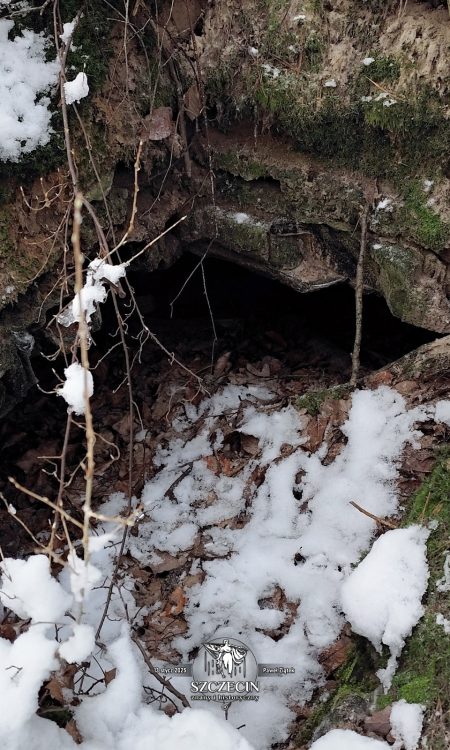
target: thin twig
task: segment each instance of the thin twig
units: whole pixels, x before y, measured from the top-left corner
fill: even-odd
[[[179,700],[185,708],[190,708],[190,704],[185,695],[179,691],[172,685],[170,681],[161,676],[154,668],[148,655],[143,645],[136,635],[132,634],[132,639],[139,649],[150,672],[161,684]]]
[[[373,514],[365,509],[354,501],[349,501],[352,506],[365,515],[373,520],[377,523],[381,525],[389,528],[394,529],[398,528],[398,525],[386,520],[379,517]]]
[[[355,290],[355,312],[356,316],[354,345],[352,355],[352,369],[350,381],[350,386],[355,387],[357,382],[360,368],[360,357],[362,334],[363,302],[364,278],[364,269],[366,248],[368,207],[366,206],[361,216],[361,232],[360,249],[356,273]]]

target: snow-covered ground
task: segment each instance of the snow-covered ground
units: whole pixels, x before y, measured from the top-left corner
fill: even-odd
[[[176,414],[169,439],[162,440],[154,458],[154,471],[139,500],[143,508],[137,535],[128,536],[128,552],[139,565],[157,565],[164,555],[187,555],[191,566],[179,575],[188,630],[171,641],[170,650],[177,649],[180,662],[187,662],[193,649],[212,636],[231,636],[247,643],[260,663],[294,666],[295,673],[262,678],[259,701],[233,703],[227,724],[220,708],[208,702],[207,711],[187,710],[172,720],[142,703],[141,684],[155,685],[129,635],[127,621],[139,622],[143,615],[164,620],[163,601],[139,612],[132,596],[133,581],[125,576],[115,593],[88,671],[92,687],[73,714],[86,748],[121,748],[150,747],[210,748],[210,732],[217,734],[214,747],[247,749],[246,740],[259,750],[286,739],[295,706],[304,703],[324,678],[318,655],[338,638],[346,620],[377,647],[388,645],[392,656],[379,678],[388,687],[404,642],[422,613],[421,599],[427,586],[426,539],[429,531],[418,526],[387,531],[372,546],[377,522],[350,503],[354,501],[374,516],[388,518],[399,510],[395,482],[400,454],[407,443],[417,444],[416,424],[434,415],[431,409],[408,409],[402,396],[388,387],[355,392],[348,417],[342,428],[346,442],[333,462],[326,463],[327,444],[311,455],[305,448],[304,419],[292,406],[278,407],[266,388],[229,385],[195,406],[188,404]],[[40,685],[58,665],[58,657],[74,663],[89,658],[113,567],[118,535],[114,525],[106,523],[104,537],[93,537],[89,569],[73,551],[59,583],[50,577],[46,557],[31,557],[27,562],[7,560],[2,563],[1,602],[23,618],[32,617],[32,626],[13,643],[0,639],[0,698],[9,708],[0,719],[0,737],[8,738],[8,748],[73,747],[71,738],[51,722],[34,717]],[[396,725],[407,750],[414,750],[421,708],[398,708]],[[383,747],[385,743],[334,733],[316,742],[313,748]],[[246,460],[233,464],[225,459],[226,425],[249,447]],[[111,516],[124,510],[125,498],[116,492],[100,510]],[[106,689],[94,682],[114,666],[118,674]],[[173,684],[189,696],[189,678],[176,677]]]

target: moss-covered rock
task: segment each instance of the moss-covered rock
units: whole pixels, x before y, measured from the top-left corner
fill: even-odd
[[[446,447],[440,453],[434,469],[410,502],[403,524],[419,523],[425,525],[431,522],[432,528],[427,546],[427,553],[430,576],[426,601],[426,613],[414,630],[402,654],[397,672],[393,679],[392,687],[387,694],[379,697],[379,705],[383,706],[395,700],[402,699],[423,704],[428,708],[425,735],[432,750],[445,750],[448,746],[448,737],[450,730],[450,703],[448,687],[450,683],[450,640],[442,626],[436,623],[436,614],[440,613],[450,620],[450,598],[448,592],[440,592],[437,585],[443,574],[443,568],[450,532],[450,452]]]

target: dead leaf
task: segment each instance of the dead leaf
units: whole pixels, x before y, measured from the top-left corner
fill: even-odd
[[[158,562],[152,562],[150,565],[152,572],[157,575],[163,573],[178,569],[184,566],[187,560],[187,555],[179,555],[176,557],[164,551],[157,551],[158,558],[160,558]]]
[[[235,469],[231,461],[228,457],[224,456],[220,456],[220,461],[221,469],[223,474],[228,477],[233,476]]]
[[[418,390],[418,386],[417,381],[413,380],[405,380],[395,384],[395,388],[400,394],[405,396],[410,395],[414,393]]]
[[[111,668],[113,669],[109,670],[104,673],[105,685],[107,686],[115,679],[116,675],[116,668]]]
[[[46,689],[52,698],[63,706],[65,702],[62,690],[64,686],[60,681],[57,675],[50,680],[45,684]]]
[[[67,723],[64,728],[66,732],[70,735],[76,744],[81,744],[82,738],[79,732],[74,719],[70,719]]]
[[[257,377],[266,378],[270,377],[271,374],[270,367],[267,363],[261,363],[262,365],[260,369],[254,366],[247,362],[246,368],[249,373]]]
[[[12,642],[16,639],[17,635],[15,630],[13,626],[7,623],[2,623],[0,626],[0,638],[3,638]]]
[[[352,646],[352,640],[347,636],[343,635],[343,636],[322,652],[319,658],[319,661],[323,667],[327,676],[334,672],[345,663],[347,659]]]
[[[164,615],[169,616],[175,616],[180,614],[183,610],[186,603],[186,597],[182,588],[179,586],[173,590],[169,596],[168,602],[164,610]]]
[[[214,474],[219,477],[220,471],[220,465],[218,460],[215,456],[211,455],[203,458],[206,464],[208,469]]]
[[[144,118],[144,128],[142,134],[142,140],[146,140],[157,141],[162,140],[170,136],[174,130],[174,124],[172,118],[172,109],[169,107],[160,107],[153,110],[153,112]]]
[[[230,362],[231,352],[226,352],[220,356],[217,361],[214,368],[214,376],[217,377],[223,374],[228,370],[230,366]]]
[[[246,453],[254,457],[259,453],[259,440],[255,436],[241,433],[241,449]]]
[[[387,385],[391,384],[393,380],[393,376],[391,372],[387,370],[383,370],[374,373],[370,375],[367,379],[367,383],[372,387],[377,387],[381,385]]]

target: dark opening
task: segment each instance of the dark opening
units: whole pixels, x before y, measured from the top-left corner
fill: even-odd
[[[194,373],[204,376],[210,390],[237,377],[239,383],[279,386],[283,399],[348,381],[354,332],[354,296],[352,288],[342,285],[306,295],[229,262],[208,257],[199,268],[199,257],[187,252],[171,269],[157,272],[129,271],[129,279],[148,328],[157,335],[168,351]],[[55,498],[58,488],[55,472],[67,415],[65,402],[52,392],[66,365],[63,356],[44,358],[55,353],[55,343],[41,329],[34,331],[36,342],[31,362],[40,387],[31,388],[22,403],[1,420],[0,428],[0,489],[16,507],[25,523],[31,523],[35,535],[48,530],[49,509],[10,487],[9,475],[39,494]],[[99,435],[96,445],[97,483],[96,500],[126,486],[127,480],[119,462],[111,462],[112,445],[128,455],[128,403],[123,351],[118,345],[117,326],[111,299],[102,306],[103,327],[93,332],[94,343],[89,355],[95,387],[92,409],[95,429]],[[150,338],[137,358],[139,325],[135,314],[127,322],[127,340],[133,367],[133,399],[155,441],[160,442],[165,416],[152,411],[160,390],[170,381],[182,402],[197,398],[199,391],[195,378],[172,361]],[[383,300],[373,294],[365,298],[362,374],[381,367],[436,336],[428,332],[405,324],[392,316]],[[65,494],[74,501],[71,511],[78,518],[80,511],[78,499],[84,485],[83,472],[76,469],[86,453],[81,418],[75,418],[67,453],[67,466],[75,476]],[[1,510],[3,554],[25,552],[30,546],[29,538],[6,512]],[[145,472],[133,477],[133,490],[139,495]],[[125,319],[131,308],[128,299],[118,300]],[[217,337],[215,343],[211,312]],[[218,367],[221,356],[226,366]]]
[[[146,307],[148,324],[160,332],[168,334],[176,340],[181,326],[180,338],[187,334],[193,343],[197,336],[213,338],[212,315],[218,338],[216,349],[217,354],[232,343],[233,330],[236,336],[234,343],[238,350],[250,358],[259,359],[275,350],[283,355],[286,364],[305,361],[311,348],[323,352],[323,366],[333,368],[333,358],[346,359],[349,368],[355,328],[355,301],[353,288],[346,284],[339,284],[319,291],[304,294],[245,268],[217,258],[208,257],[203,261],[204,281],[198,257],[187,252],[172,268],[150,274],[133,273],[129,275],[140,302]],[[375,294],[367,294],[364,299],[364,313],[361,361],[363,367],[372,370],[384,366],[419,346],[436,338],[436,334],[404,323],[392,315],[384,299]],[[283,339],[287,345],[283,351]]]

